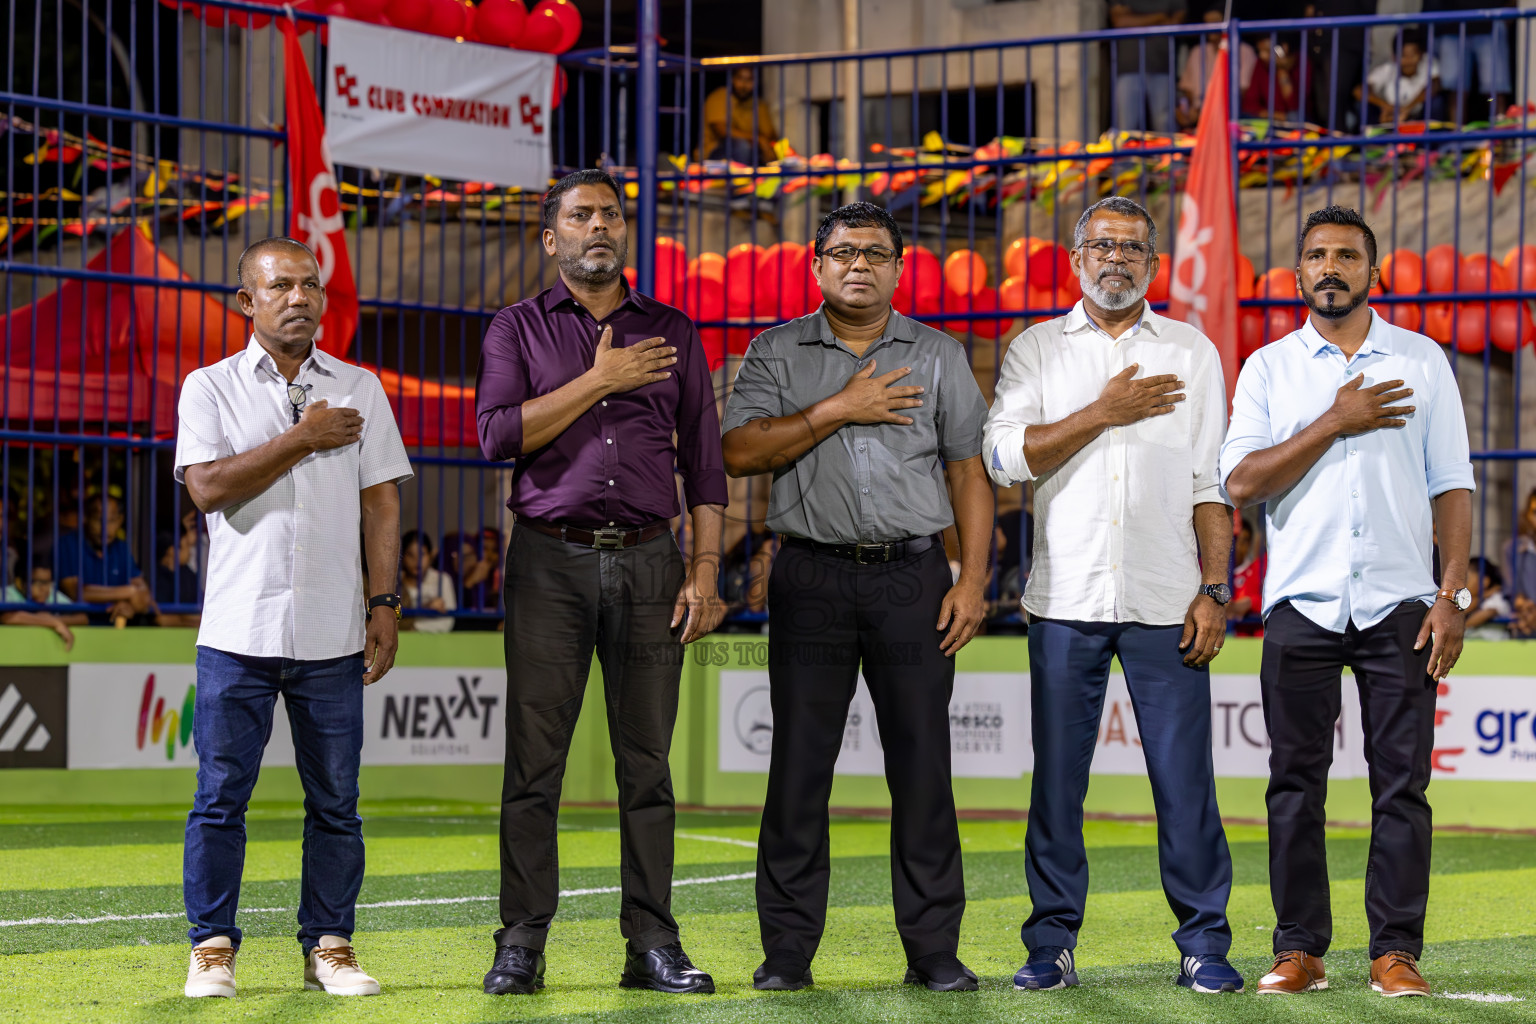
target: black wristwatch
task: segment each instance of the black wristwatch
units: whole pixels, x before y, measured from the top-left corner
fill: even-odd
[[[390,593],[376,596],[370,599],[367,604],[367,609],[370,615],[373,610],[378,607],[389,607],[394,609],[398,622],[401,617],[402,598],[397,594]]]
[[[1202,585],[1199,589],[1198,594],[1209,597],[1223,607],[1231,601],[1231,591],[1229,585],[1224,583]]]

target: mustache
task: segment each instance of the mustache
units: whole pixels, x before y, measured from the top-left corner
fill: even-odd
[[[1314,291],[1320,291],[1329,289],[1347,292],[1351,290],[1347,284],[1337,277],[1330,276],[1322,279],[1314,286]]]
[[[1101,282],[1107,278],[1113,276],[1122,278],[1128,281],[1134,280],[1129,272],[1115,268],[1109,268],[1100,272],[1096,279]]]

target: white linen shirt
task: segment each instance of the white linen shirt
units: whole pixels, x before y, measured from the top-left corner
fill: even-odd
[[[1095,622],[1182,623],[1201,582],[1193,513],[1196,504],[1226,501],[1218,485],[1217,462],[1226,419],[1226,399],[1219,357],[1212,342],[1188,324],[1160,316],[1146,305],[1136,326],[1114,339],[1093,323],[1079,301],[1066,316],[1033,325],[1012,341],[1004,360],[983,439],[991,476],[1001,487],[1034,480],[1034,556],[1022,604],[1035,617]],[[1172,373],[1185,383],[1186,400],[1169,413],[1104,431],[1054,470],[1036,477],[1023,456],[1026,427],[1056,422],[1096,401],[1110,378],[1135,362],[1139,378]]]
[[[1461,396],[1447,359],[1434,340],[1388,323],[1373,311],[1367,339],[1352,360],[1317,331],[1310,316],[1300,330],[1260,348],[1245,364],[1236,385],[1231,423],[1221,456],[1221,478],[1224,483],[1243,458],[1289,439],[1329,410],[1341,385],[1364,372],[1363,388],[1400,378],[1415,394],[1399,403],[1416,406],[1403,428],[1387,428],[1338,439],[1292,488],[1266,503],[1268,566],[1264,587],[1264,614],[1285,600],[1320,627],[1342,634],[1351,621],[1360,630],[1376,624],[1405,600],[1434,601],[1437,590],[1431,567],[1433,497],[1452,489],[1475,489]]]
[[[361,561],[361,490],[384,482],[403,482],[414,475],[382,385],[374,374],[313,349],[294,382],[311,385],[306,401],[326,400],[331,408],[355,408],[365,419],[359,442],[307,456],[260,495],[206,517],[210,538],[206,587],[197,644],[233,654],[301,660],[322,660],[355,654],[363,650],[365,605]],[[182,388],[174,476],[183,483],[186,468],[253,450],[292,428],[292,412],[285,381],[254,335],[245,351],[190,373]]]

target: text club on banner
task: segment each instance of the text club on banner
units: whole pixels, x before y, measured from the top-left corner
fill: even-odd
[[[1536,782],[1536,700],[1524,677],[1453,676],[1439,687],[1432,765],[1433,778]],[[1033,768],[1028,674],[959,672],[956,676],[950,711],[953,775],[958,778],[1017,778]],[[1269,751],[1258,676],[1213,674],[1211,678],[1212,756],[1218,778],[1267,778]],[[718,769],[723,772],[767,773],[772,745],[773,723],[766,671],[721,671],[719,677]],[[1146,775],[1146,766],[1135,710],[1124,677],[1117,672],[1109,677],[1090,771],[1099,775]],[[878,729],[865,681],[860,675],[850,707],[836,769],[838,775],[880,775],[885,771]],[[1358,694],[1349,676],[1342,686],[1341,715],[1334,729],[1332,779],[1368,778]]]
[[[340,164],[459,180],[544,189],[550,177],[554,56],[469,43],[332,17],[327,80],[327,132],[331,155]]]
[[[395,668],[383,682],[365,689],[363,765],[501,764],[504,756],[505,670],[476,668]],[[165,768],[197,765],[193,728],[197,669],[189,664],[77,664],[69,667],[68,764],[70,768]],[[267,765],[294,765],[294,747],[283,699],[275,701],[272,732],[262,762]]]

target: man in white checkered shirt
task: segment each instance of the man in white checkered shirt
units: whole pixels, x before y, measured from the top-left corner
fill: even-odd
[[[289,238],[269,238],[253,244],[240,258],[238,300],[254,331],[247,350],[189,374],[181,393],[175,471],[206,518],[211,538],[206,593],[198,640],[193,739],[199,758],[198,787],[185,838],[184,895],[193,947],[185,993],[189,997],[235,995],[234,965],[242,934],[235,922],[245,843],[244,815],[271,729],[275,700],[282,693],[306,799],[298,938],[305,955],[305,988],[345,995],[377,995],[380,986],[359,967],[350,944],[364,863],[357,781],[363,734],[362,688],[388,673],[396,652],[400,523],[398,485],[413,474],[382,386],[372,373],[329,356],[313,344],[325,303],[320,268],[309,248]],[[369,595],[366,614],[362,546],[367,552]]]

